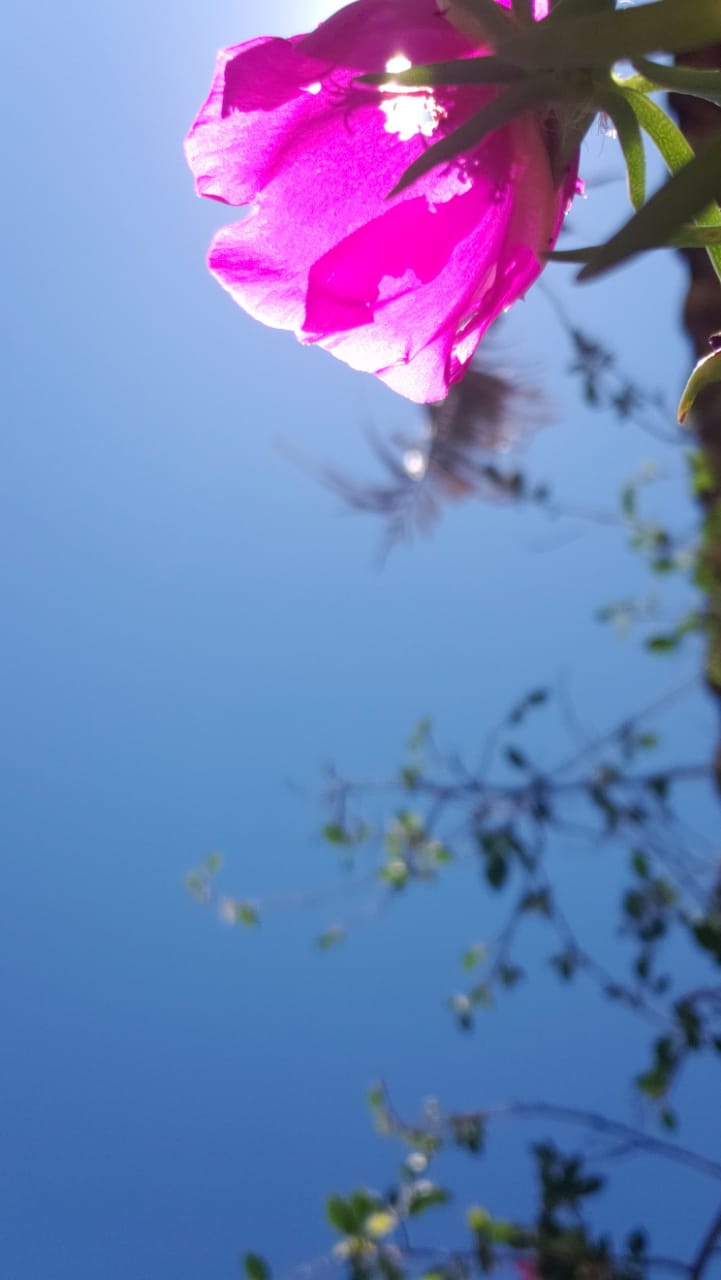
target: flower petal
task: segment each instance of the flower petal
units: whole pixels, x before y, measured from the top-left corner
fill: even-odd
[[[368,88],[357,83],[359,73],[384,70],[399,55],[413,64],[481,53],[441,15],[436,0],[355,0],[310,34],[289,40],[261,39],[220,53],[212,90],[185,144],[199,192],[233,204],[254,204],[248,216],[216,234],[208,259],[212,271],[240,305],[266,324],[292,330],[301,341],[320,344],[356,369],[374,372],[390,386],[417,401],[439,400],[462,375],[480,337],[500,312],[521,296],[542,270],[542,253],[554,244],[566,206],[575,188],[575,167],[560,191],[554,188],[548,151],[540,122],[533,113],[518,118],[466,154],[433,170],[390,202],[387,194],[429,143],[447,135],[494,96],[496,89],[476,86],[411,91]]]

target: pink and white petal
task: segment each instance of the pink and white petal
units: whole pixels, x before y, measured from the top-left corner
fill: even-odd
[[[474,51],[436,9],[435,0],[357,0],[334,15],[311,34],[290,39],[263,38],[219,52],[211,90],[186,139],[186,156],[195,175],[198,194],[236,205],[248,204],[264,188],[294,135],[305,134],[319,117],[338,108],[340,98],[359,72],[384,69],[388,60],[402,51],[413,62],[465,56]],[[399,50],[399,30],[404,32],[403,50]],[[367,97],[376,91],[359,91]]]
[[[483,332],[498,314],[522,294],[542,269],[537,250],[545,248],[555,202],[547,157],[538,129],[530,122],[519,122],[493,135],[466,160],[473,177],[446,200],[432,202],[426,195],[387,207],[384,213],[338,243],[311,268],[304,331],[353,366],[377,373],[382,367],[409,362],[441,333],[446,334],[447,377],[456,380]]]
[[[475,47],[448,22],[435,0],[356,0],[339,10],[303,39],[303,50],[321,59],[326,58],[354,71],[381,72],[390,58],[401,54],[415,64],[465,57],[484,51]]]
[[[278,244],[278,237],[256,209],[244,219],[221,229],[212,240],[208,257],[208,266],[223,287],[245,311],[268,326],[299,332],[303,321],[307,288],[307,268],[303,263],[297,264]]]
[[[312,127],[313,119],[337,108],[336,90],[324,91],[319,87],[323,78],[330,74],[329,64],[299,51],[300,36],[291,41],[267,38],[219,51],[212,87],[190,130],[185,143],[186,158],[195,177],[197,194],[238,206],[251,203],[267,183],[290,138]]]

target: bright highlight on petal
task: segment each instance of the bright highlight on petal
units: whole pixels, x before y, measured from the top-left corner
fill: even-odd
[[[397,96],[381,101],[380,108],[385,117],[385,129],[387,133],[396,134],[401,141],[409,141],[420,134],[428,138],[433,135],[445,113],[432,96],[425,94],[408,96],[407,90],[399,87]],[[384,93],[393,92],[391,86],[384,86]]]
[[[380,87],[380,91],[383,96],[379,106],[385,117],[385,132],[397,135],[401,141],[409,141],[418,135],[431,137],[445,113],[436,101],[430,89],[419,89],[390,82]],[[385,65],[386,73],[395,74],[411,69],[412,62],[401,53],[388,60]]]
[[[494,99],[499,90],[482,84],[442,88],[404,86],[391,82],[375,91],[357,83],[363,73],[399,74],[415,65],[489,54],[444,18],[435,0],[354,0],[311,33],[290,40],[261,38],[220,52],[212,87],[185,143],[199,194],[230,204],[252,206],[248,215],[216,233],[208,263],[221,284],[248,313],[267,324],[292,331],[301,342],[318,344],[357,370],[374,373],[394,390],[418,402],[439,402],[462,376],[481,337],[493,321],[527,291],[542,270],[545,253],[554,247],[565,211],[576,190],[576,157],[560,182],[553,175],[544,127],[537,113],[522,114],[449,163],[439,165],[392,199],[387,198],[411,163]],[[408,456],[408,475],[419,474],[422,460]]]
[[[390,74],[397,74],[411,69],[412,65],[411,61],[402,54],[399,54],[388,60],[385,65],[385,71]]]

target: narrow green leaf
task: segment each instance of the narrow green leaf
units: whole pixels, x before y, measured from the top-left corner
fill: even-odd
[[[682,132],[661,107],[645,95],[633,92],[628,94],[628,100],[638,118],[640,124],[654,143],[671,173],[675,174],[695,159],[693,151]],[[721,226],[721,211],[716,203],[710,203],[703,217],[693,219],[705,225]],[[721,280],[721,246],[710,246],[707,254],[717,274]],[[673,241],[673,237],[683,231],[683,221],[673,228],[667,240]],[[717,191],[712,193],[715,200]],[[704,161],[700,159],[701,166]]]
[[[574,249],[564,250],[555,250],[544,255],[546,260],[560,263],[575,264],[584,264],[590,261],[598,250],[599,246],[583,246]]]
[[[669,236],[664,243],[649,247],[649,249],[678,248],[705,248],[721,246],[721,225],[711,226],[684,224],[678,231]],[[600,246],[580,246],[573,249],[553,251],[545,255],[546,260],[569,264],[584,264],[590,261]]]
[[[640,124],[654,143],[672,175],[677,172],[694,157],[694,151],[679,128],[664,110],[644,92],[640,92],[633,88],[629,82],[617,82],[623,88],[628,102],[634,111]]]
[[[721,188],[721,135],[701,152],[676,172],[632,218],[623,226],[619,232],[597,250],[593,257],[578,275],[580,280],[593,278],[646,250],[666,242],[673,233],[688,220],[702,213],[705,223],[721,223],[721,210],[712,204],[715,195]],[[717,270],[721,273],[721,250],[717,247],[708,251]]]
[[[721,5],[715,0],[657,0],[657,2],[624,9],[569,18],[563,21],[563,36],[561,40],[560,21],[539,23],[530,31],[504,42],[499,47],[504,60],[533,70],[570,68],[609,67],[619,60],[636,58],[655,51],[676,53],[707,46],[721,39]]]
[[[645,643],[645,647],[650,651],[656,653],[663,653],[670,652],[678,648],[682,637],[675,631],[673,632],[656,634],[648,638]]]
[[[669,238],[668,245],[678,248],[704,248],[721,245],[721,224],[713,226],[686,224]]]
[[[398,86],[413,88],[468,84],[502,84],[525,79],[526,72],[491,55],[473,58],[448,60],[435,63],[415,65],[405,71],[393,73],[369,73],[358,77],[358,82],[375,86]]]
[[[713,351],[697,363],[684,389],[678,408],[678,421],[683,423],[691,410],[696,399],[703,389],[713,383],[721,381],[721,349]]]
[[[632,64],[642,77],[655,87],[699,97],[721,106],[721,71],[700,69],[675,65],[661,65],[647,59],[640,57],[634,59]]]
[[[646,165],[643,141],[640,127],[635,112],[621,92],[605,91],[597,96],[598,105],[607,113],[615,127],[623,154],[627,172],[629,196],[634,209],[638,210],[646,201]]]

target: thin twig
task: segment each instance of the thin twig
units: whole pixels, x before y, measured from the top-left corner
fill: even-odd
[[[700,1248],[690,1268],[690,1280],[700,1280],[707,1265],[715,1251],[716,1246],[721,1236],[721,1209],[719,1209],[710,1226],[703,1240]]]
[[[684,1165],[713,1178],[721,1179],[721,1163],[672,1142],[648,1134],[625,1123],[611,1120],[599,1113],[556,1104],[540,1102],[516,1102],[481,1112],[486,1119],[512,1115],[531,1118],[545,1116],[549,1118],[582,1126],[595,1131],[615,1135],[627,1141],[632,1147],[650,1152]],[[721,1232],[721,1212],[714,1224],[715,1234],[709,1233],[712,1249]]]

